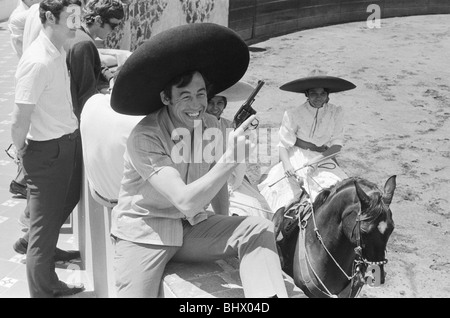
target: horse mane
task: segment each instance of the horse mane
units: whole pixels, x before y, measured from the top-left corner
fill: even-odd
[[[322,190],[316,197],[313,204],[313,208],[316,209],[323,205],[326,200],[331,196],[336,194],[338,192],[344,188],[345,188],[350,184],[352,185],[354,181],[366,180],[356,177],[349,177],[349,178],[342,180],[327,188],[322,189]]]
[[[383,212],[386,214],[388,210],[386,206],[382,201],[382,194],[375,184],[365,179],[358,177],[350,177],[322,190],[316,197],[313,203],[313,209],[316,210],[323,205],[328,198],[336,194],[349,186],[353,186],[354,182],[358,182],[359,185],[364,185],[374,191],[370,195],[371,201],[370,206],[364,214],[362,215],[361,220],[366,225],[361,227],[362,232],[368,232],[370,225],[377,219],[378,219]]]

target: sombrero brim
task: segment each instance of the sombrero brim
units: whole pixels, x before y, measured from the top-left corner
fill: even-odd
[[[244,101],[248,98],[255,88],[246,82],[240,81],[235,84],[224,91],[223,91],[215,95],[218,96],[222,96],[226,98],[228,103],[229,102],[235,102]]]
[[[299,79],[289,82],[285,84],[280,87],[281,90],[299,93],[305,93],[307,90],[315,88],[324,88],[328,89],[330,93],[334,93],[339,92],[350,90],[356,88],[354,84],[348,81],[338,77],[328,76],[315,76],[311,77],[307,77]]]
[[[189,71],[199,71],[204,75],[211,85],[210,92],[211,96],[228,88],[240,80],[247,70],[249,62],[249,48],[236,32],[226,27],[211,23],[197,23],[175,27],[162,32],[152,37],[140,46],[125,62],[115,82],[111,98],[111,106],[116,112],[129,115],[146,115],[156,111],[164,106],[160,97],[160,93],[173,78]]]

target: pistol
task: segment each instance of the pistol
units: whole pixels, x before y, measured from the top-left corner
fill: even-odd
[[[235,115],[233,121],[233,123],[236,130],[247,118],[248,118],[252,115],[256,114],[256,112],[251,106],[255,99],[255,97],[261,88],[265,83],[264,81],[260,80],[259,80],[257,85],[256,87],[245,102],[244,103],[239,109]],[[251,124],[254,130],[257,127],[259,122],[256,120],[254,120],[258,123],[254,124]]]

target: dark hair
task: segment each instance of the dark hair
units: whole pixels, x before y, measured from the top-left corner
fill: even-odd
[[[79,0],[45,0],[40,3],[39,10],[39,16],[42,24],[43,24],[47,21],[46,14],[47,11],[51,12],[55,17],[57,22],[59,21],[60,15],[64,8],[69,6],[70,5],[77,5],[81,7],[82,5],[81,1]]]
[[[170,81],[167,84],[163,90],[164,95],[171,100],[172,96],[172,87],[174,86],[178,88],[181,88],[186,86],[191,83],[193,77],[195,73],[199,71],[189,71],[175,77]],[[211,86],[210,86],[209,82],[205,76],[199,72],[202,75],[203,79],[204,79],[207,93],[209,92]]]
[[[85,14],[83,15],[83,19],[87,25],[92,25],[94,22],[96,17],[99,16],[102,20],[102,27],[104,23],[108,23],[110,19],[114,18],[120,20],[124,18],[125,14],[123,6],[121,2],[117,0],[90,0],[85,7]]]

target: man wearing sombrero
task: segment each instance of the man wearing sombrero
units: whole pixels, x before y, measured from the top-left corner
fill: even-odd
[[[228,28],[208,23],[200,23],[176,27],[155,35],[142,45],[128,58],[116,81],[111,98],[111,106],[117,112],[130,115],[146,115],[133,130],[128,139],[124,159],[124,171],[118,203],[112,213],[112,233],[115,243],[114,265],[118,297],[157,297],[166,264],[171,260],[187,262],[209,261],[238,256],[240,261],[240,275],[246,297],[287,297],[273,232],[273,224],[263,218],[228,216],[228,200],[225,183],[238,163],[234,156],[235,148],[252,146],[245,139],[244,129],[255,117],[250,117],[240,128],[230,134],[230,138],[234,140],[215,164],[196,160],[196,154],[202,153],[207,145],[197,138],[185,139],[200,127],[203,131],[219,127],[217,119],[205,113],[208,95],[212,96],[230,87],[244,75],[249,63],[249,54],[247,46],[237,34]],[[184,160],[178,160],[172,150],[182,143],[191,147],[190,151],[182,156]],[[205,208],[211,203],[216,214],[207,213]]]
[[[284,114],[279,132],[279,145],[280,162],[271,168],[266,179],[257,186],[274,212],[297,198],[302,194],[304,188],[313,200],[320,191],[348,177],[344,171],[331,159],[323,161],[317,169],[308,168],[304,169],[300,168],[322,158],[327,157],[340,151],[343,144],[344,134],[343,111],[341,107],[329,103],[329,94],[350,90],[357,86],[342,78],[326,75],[323,71],[313,70],[308,76],[286,83],[279,88],[291,92],[305,94],[308,100],[296,108],[286,111]],[[287,178],[281,179],[284,175]]]

